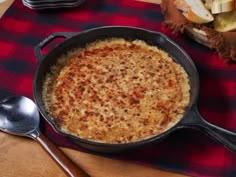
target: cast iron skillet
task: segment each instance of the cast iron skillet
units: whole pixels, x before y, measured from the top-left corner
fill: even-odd
[[[199,89],[199,80],[196,68],[192,60],[180,47],[167,37],[161,33],[133,27],[115,26],[108,26],[92,29],[78,33],[62,32],[54,33],[52,34],[35,47],[35,54],[38,61],[38,66],[35,73],[33,87],[34,98],[39,110],[43,116],[59,134],[66,136],[70,138],[83,147],[93,151],[107,153],[116,152],[135,147],[159,140],[178,129],[183,128],[190,128],[202,131],[206,133],[232,151],[236,152],[236,133],[223,129],[212,124],[203,119],[198,112],[196,105]],[[176,62],[183,66],[187,73],[190,79],[191,94],[189,106],[181,120],[175,125],[162,134],[154,136],[150,138],[135,142],[130,143],[118,144],[101,143],[79,138],[67,133],[63,132],[46,112],[42,98],[42,84],[47,73],[52,65],[55,64],[59,56],[76,47],[83,47],[86,43],[92,42],[92,41],[111,37],[121,37],[130,40],[139,39],[166,51],[169,55],[173,57]],[[41,49],[57,38],[65,38],[65,40],[53,48],[48,54],[44,55],[42,54]]]

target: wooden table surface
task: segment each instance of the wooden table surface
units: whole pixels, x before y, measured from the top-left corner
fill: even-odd
[[[38,143],[30,139],[6,134],[0,131],[0,176],[3,177],[65,177],[64,173],[61,170],[39,145]],[[186,177],[186,176],[174,173],[164,171],[144,166],[137,164],[116,160],[106,158],[65,148],[61,148],[74,162],[80,166],[89,174],[94,177]],[[0,17],[1,17],[14,0],[5,0],[5,2],[0,2]],[[157,0],[140,0],[142,1],[146,1],[158,3],[161,1]]]

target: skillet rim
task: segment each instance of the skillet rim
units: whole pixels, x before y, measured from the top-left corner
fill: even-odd
[[[142,28],[140,28],[129,26],[101,26],[103,27],[99,27],[86,30],[80,32],[71,32],[75,35],[72,35],[59,44],[55,47],[49,51],[50,52],[41,59],[44,60],[51,53],[55,51],[57,47],[67,42],[73,38],[75,38],[78,36],[85,35],[91,32],[97,31],[105,29],[119,29],[136,30],[141,31],[147,34],[148,35],[154,35],[158,36],[158,35],[165,39],[165,41],[177,48],[177,50],[183,54],[185,58],[191,66],[195,75],[194,74],[196,85],[195,92],[196,92],[193,98],[190,102],[190,103],[183,116],[176,124],[167,130],[159,134],[142,139],[137,141],[125,143],[110,143],[94,141],[86,139],[81,138],[69,133],[65,132],[59,128],[50,115],[46,113],[46,112],[43,108],[42,110],[43,105],[41,105],[39,100],[43,99],[39,98],[38,93],[36,89],[38,85],[37,80],[39,71],[42,66],[42,61],[38,64],[34,75],[33,86],[33,96],[36,103],[41,114],[44,118],[52,127],[58,134],[71,138],[75,141],[80,141],[77,143],[82,143],[92,145],[103,147],[117,147],[130,147],[142,145],[147,144],[151,142],[156,141],[165,137],[172,132],[177,129],[182,128],[181,125],[181,121],[186,118],[186,114],[189,112],[192,107],[194,107],[198,97],[199,89],[199,78],[197,70],[195,65],[190,56],[176,43],[164,34],[160,32],[153,31]],[[189,76],[189,74],[186,70],[186,68],[182,64],[175,60],[175,62],[176,62],[182,66],[187,73]],[[167,51],[161,48],[161,49],[165,51],[169,54],[170,52]],[[190,86],[190,92],[192,89],[190,84]],[[61,32],[64,33],[68,33],[66,32]],[[191,76],[188,77],[191,79]]]

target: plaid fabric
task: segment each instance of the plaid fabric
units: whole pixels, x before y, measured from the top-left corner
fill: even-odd
[[[236,126],[236,65],[227,65],[220,59],[216,53],[184,36],[172,33],[167,29],[162,28],[163,17],[160,11],[159,5],[150,4],[131,0],[107,0],[103,1],[89,0],[79,7],[71,9],[40,11],[33,11],[23,6],[21,2],[16,0],[7,12],[0,20],[0,98],[10,95],[24,95],[32,98],[32,84],[33,76],[37,63],[32,48],[50,34],[54,32],[69,31],[79,31],[95,27],[107,25],[126,25],[144,28],[151,30],[163,32],[183,48],[191,56],[197,67],[200,77],[200,93],[198,103],[198,107],[201,114],[204,118],[212,123],[228,129],[234,130]],[[127,152],[122,153],[113,157],[140,163],[154,167],[173,171],[194,176],[209,177],[236,177],[236,155],[226,149],[201,132],[187,129],[183,129],[175,132],[161,142],[149,145]],[[58,145],[81,149],[68,139],[57,134],[53,130],[46,122],[42,120],[42,131]]]

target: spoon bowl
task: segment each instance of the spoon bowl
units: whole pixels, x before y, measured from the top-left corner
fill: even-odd
[[[11,96],[0,101],[0,130],[4,132],[16,135],[29,137],[37,141],[44,149],[57,163],[66,174],[71,177],[88,177],[89,175],[80,168],[72,161],[58,148],[51,142],[41,133],[39,129],[40,117],[37,107],[32,100],[26,97],[22,96]]]
[[[10,97],[5,99],[0,102],[0,130],[11,134],[23,136],[27,136],[32,138],[36,137],[39,131],[39,126],[40,118],[38,110],[36,106],[33,101],[27,98],[22,96],[23,97]]]

